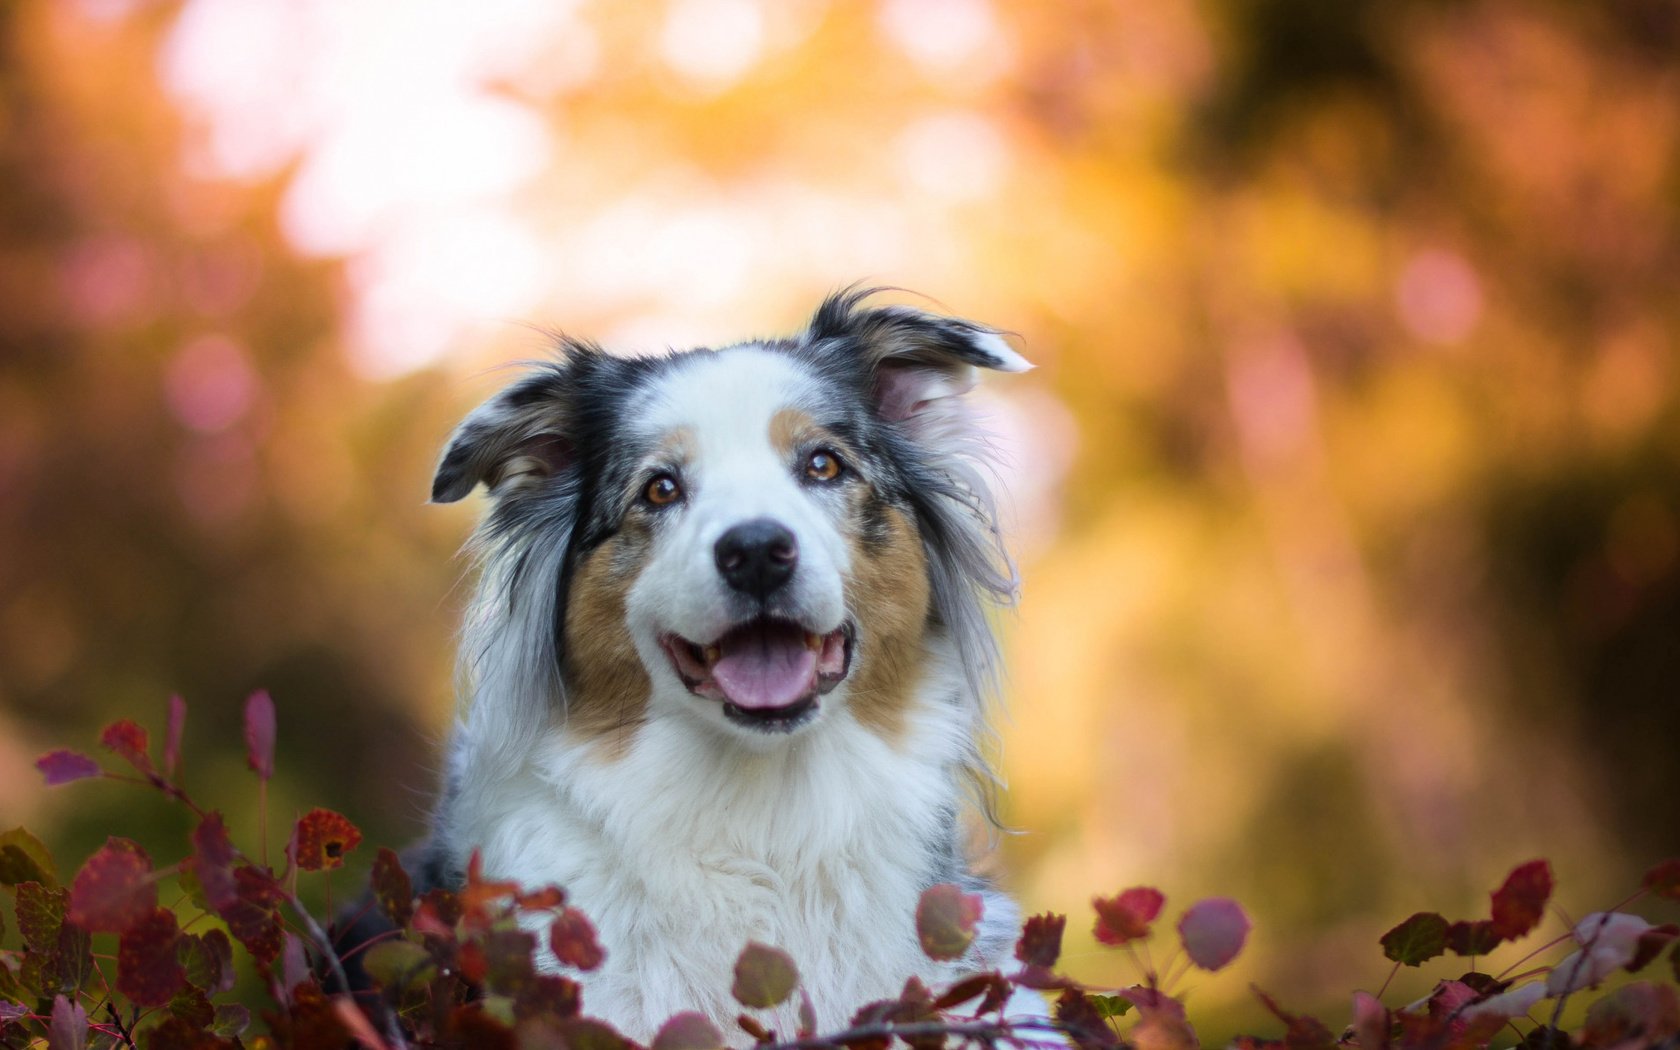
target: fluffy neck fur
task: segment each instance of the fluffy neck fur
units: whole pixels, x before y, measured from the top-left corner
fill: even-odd
[[[894,995],[912,973],[931,983],[948,980],[954,971],[926,959],[913,930],[917,898],[929,884],[965,877],[951,821],[962,797],[961,767],[970,731],[967,708],[949,700],[963,680],[948,640],[933,643],[904,741],[892,746],[841,711],[816,731],[759,754],[679,718],[654,719],[639,730],[625,753],[609,760],[596,748],[569,738],[561,721],[535,736],[511,762],[504,745],[478,738],[471,721],[459,728],[455,791],[446,815],[451,843],[479,845],[487,872],[530,884],[559,883],[596,924],[608,960],[583,980],[585,1007],[645,1041],[672,1012],[697,1008],[724,1025],[740,1010],[729,996],[732,961],[750,939],[780,947],[794,957],[812,994],[820,1025],[833,1028],[865,1001]],[[987,928],[1007,932],[1015,917],[1001,895],[988,902]],[[773,1023],[782,1031],[795,1030],[792,1009]]]

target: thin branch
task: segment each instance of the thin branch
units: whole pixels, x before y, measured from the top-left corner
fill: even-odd
[[[293,911],[318,948],[336,980],[348,996],[351,992],[351,984],[329,936],[295,895],[290,895],[287,899]],[[393,1013],[385,1011],[386,1034],[394,1050],[407,1050],[408,1044]]]
[[[1002,1020],[991,1022],[921,1022],[899,1023],[885,1022],[862,1025],[825,1035],[763,1044],[758,1050],[830,1050],[837,1046],[874,1040],[899,1038],[907,1041],[924,1036],[947,1035],[977,1040],[989,1046],[1001,1039],[1008,1039],[1035,1046],[1065,1046],[1062,1042],[1038,1041],[1022,1038],[1021,1032],[1041,1032],[1065,1037],[1067,1029],[1049,1018],[1024,1018],[1016,1020]]]

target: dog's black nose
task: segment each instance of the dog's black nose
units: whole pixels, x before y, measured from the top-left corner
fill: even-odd
[[[787,582],[792,575],[798,560],[797,542],[791,531],[770,518],[758,518],[731,527],[715,544],[714,555],[719,572],[731,588],[762,599]]]

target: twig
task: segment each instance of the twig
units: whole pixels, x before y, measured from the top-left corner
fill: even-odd
[[[290,895],[287,899],[294,913],[318,948],[336,980],[354,1002],[350,981],[328,935],[295,895]],[[393,1014],[386,1010],[386,1034],[394,1050],[407,1050],[408,1045]]]
[[[113,1003],[106,1001],[105,1008],[124,1044],[132,1049],[136,1047],[131,1032],[128,1027],[123,1024],[120,1014]]]
[[[764,1044],[757,1050],[831,1050],[836,1046],[873,1040],[899,1038],[908,1040],[924,1036],[945,1035],[973,1039],[990,1046],[1000,1039],[1010,1039],[1036,1046],[1060,1046],[1064,1044],[1020,1039],[1020,1032],[1029,1031],[1065,1035],[1067,1030],[1064,1026],[1048,1018],[1023,1018],[1015,1021],[1000,1020],[993,1022],[921,1022],[899,1023],[885,1022],[858,1026],[830,1034]]]

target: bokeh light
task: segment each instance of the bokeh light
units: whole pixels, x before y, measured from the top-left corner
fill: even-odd
[[[558,328],[634,352],[791,330],[824,292],[861,279],[896,285],[1010,332],[1038,370],[985,385],[1024,585],[1019,613],[1000,619],[1010,663],[1001,753],[1010,784],[999,870],[1029,908],[1069,911],[1073,968],[1094,980],[1128,980],[1124,957],[1096,947],[1082,918],[1088,897],[1147,881],[1181,905],[1203,893],[1237,897],[1257,920],[1251,954],[1194,994],[1192,1015],[1210,1040],[1254,1021],[1249,980],[1339,1017],[1350,985],[1381,983],[1375,936],[1420,907],[1471,912],[1514,863],[1547,855],[1577,912],[1607,904],[1645,863],[1680,850],[1680,693],[1680,296],[1680,15],[1650,0],[1573,5],[1387,0],[1041,5],[1001,0],[480,0],[16,0],[0,22],[0,820],[27,823],[73,858],[110,833],[178,835],[169,815],[115,792],[45,793],[29,762],[48,747],[83,746],[112,717],[159,722],[171,692],[189,699],[191,775],[239,800],[238,704],[266,686],[282,712],[277,806],[342,808],[378,842],[400,842],[421,827],[452,700],[449,651],[463,592],[457,549],[477,508],[424,506],[434,454],[453,423]]]

